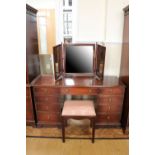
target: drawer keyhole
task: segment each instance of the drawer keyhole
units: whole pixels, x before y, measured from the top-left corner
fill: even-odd
[[[110,118],[110,116],[107,116],[108,121]]]

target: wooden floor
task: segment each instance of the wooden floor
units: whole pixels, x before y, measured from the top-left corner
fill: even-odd
[[[27,146],[26,147],[27,155],[128,155],[128,147],[129,141],[127,140],[96,140],[94,144],[92,144],[90,140],[86,140],[66,139],[66,143],[62,143],[61,139],[57,139],[41,138],[26,138],[26,142]]]

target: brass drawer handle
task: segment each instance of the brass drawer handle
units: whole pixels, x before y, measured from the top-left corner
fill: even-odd
[[[109,98],[109,102],[112,102],[112,98]]]
[[[65,92],[69,92],[68,88],[67,90],[66,88]]]
[[[108,91],[112,93],[113,90],[111,89]]]
[[[92,93],[92,91],[93,90],[89,89],[89,93]]]
[[[48,110],[49,108],[47,105],[45,109]]]
[[[107,116],[108,121],[110,118],[110,116]]]
[[[45,89],[45,93],[49,92],[47,91],[49,90]]]
[[[111,108],[109,105],[109,110],[110,112]]]
[[[49,114],[47,118],[49,121],[50,117]]]

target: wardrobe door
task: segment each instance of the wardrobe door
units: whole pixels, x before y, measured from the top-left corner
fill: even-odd
[[[40,74],[40,66],[39,57],[38,44],[37,27],[37,21],[36,16],[37,10],[28,5],[26,5],[26,58],[27,76],[27,82],[29,83],[36,77]]]
[[[123,108],[122,117],[121,119],[122,127],[125,133],[128,133],[129,123],[129,7],[125,7],[127,8],[124,8],[124,25],[123,36],[122,53],[121,59],[120,74],[120,80],[124,83],[126,87],[124,99]]]
[[[31,83],[39,74],[40,76],[40,66],[39,57],[38,44],[37,27],[37,21],[36,16],[37,10],[28,5],[26,5],[26,124],[34,126],[36,122],[35,108],[34,106],[33,99],[33,95],[31,89]]]

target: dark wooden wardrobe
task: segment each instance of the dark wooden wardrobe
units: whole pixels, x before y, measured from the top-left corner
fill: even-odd
[[[37,10],[28,5],[26,5],[26,124],[29,125],[35,125],[35,108],[33,102],[33,95],[32,93],[30,84],[32,80],[40,74],[40,65],[39,58],[38,45],[37,28],[37,20],[36,16]]]
[[[129,6],[128,6],[124,8],[124,25],[123,36],[122,53],[121,59],[120,74],[120,80],[124,83],[126,87],[123,106],[122,120],[121,118],[122,127],[124,131],[124,133],[128,134],[129,132]]]

